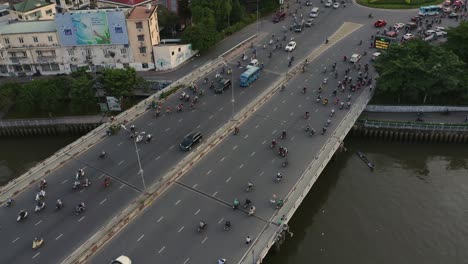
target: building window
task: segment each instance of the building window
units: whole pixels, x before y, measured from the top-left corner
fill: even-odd
[[[10,57],[14,58],[17,57],[16,52],[10,52],[9,55],[10,53]]]
[[[27,57],[27,55],[25,51],[23,51],[21,52],[22,56],[23,57]]]
[[[50,52],[51,56],[55,57],[56,55],[56,54],[55,50],[51,50]]]
[[[142,68],[149,68],[149,67],[147,63],[142,63]]]
[[[39,56],[43,56],[43,55],[42,51],[37,51],[37,55]]]
[[[175,54],[174,51],[171,52],[172,56],[176,55]]]
[[[5,45],[6,44],[10,44],[9,38],[4,38]]]
[[[92,54],[92,51],[89,49],[86,50],[86,55],[89,56],[93,55]]]
[[[179,46],[178,51],[179,52],[181,52],[181,48]]]
[[[48,11],[47,9],[45,13],[48,15],[51,15],[53,13],[52,10],[53,9],[49,9]]]
[[[48,40],[49,42],[53,42],[53,37],[52,36],[48,36]]]
[[[139,41],[144,41],[144,35],[139,35],[137,36],[138,40]]]
[[[37,43],[38,42],[38,38],[34,36],[33,37],[33,42]]]
[[[143,26],[142,22],[137,22],[135,23],[136,25],[137,30],[138,29],[142,29],[143,28],[142,24]]]
[[[29,65],[23,65],[23,67],[24,71],[29,72],[33,71],[32,70],[31,66]]]
[[[69,50],[71,49],[67,50],[69,55],[70,56],[74,56],[75,54],[74,50]]]
[[[126,54],[127,53],[127,49],[123,48],[125,49],[122,49],[120,50],[121,54]]]
[[[7,67],[4,65],[0,65],[0,72],[3,73],[7,73],[8,71]]]
[[[20,43],[24,43],[24,39],[21,37],[18,38]]]
[[[106,56],[110,55],[109,54],[107,49],[103,49],[103,54]]]
[[[21,21],[23,19],[22,15],[18,15],[18,17]]]
[[[146,47],[141,47],[139,48],[140,52],[141,53],[143,54],[146,53]]]

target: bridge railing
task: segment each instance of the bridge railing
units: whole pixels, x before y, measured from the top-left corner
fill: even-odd
[[[107,118],[103,116],[75,116],[73,117],[67,117],[49,118],[27,119],[14,119],[0,120],[0,128],[25,127],[49,126],[54,125],[80,124],[101,123],[107,120]]]
[[[420,122],[422,123],[407,122],[387,121],[369,120],[363,119],[365,120],[358,120],[356,125],[360,125],[366,128],[374,128],[397,129],[402,129],[424,131],[440,131],[461,132],[468,132],[468,125],[453,124],[441,123],[426,123]]]

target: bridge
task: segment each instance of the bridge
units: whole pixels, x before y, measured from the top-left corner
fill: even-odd
[[[206,87],[202,80],[206,77],[212,80],[221,67],[231,66],[233,86],[223,94],[215,94],[208,89],[194,108],[157,117],[146,108],[158,94],[115,118],[114,124],[134,124],[139,132],[152,133],[154,137],[152,142],[136,144],[124,129],[114,136],[106,136],[105,132],[112,123],[104,124],[39,164],[22,176],[1,189],[0,199],[3,203],[9,197],[15,197],[14,205],[0,210],[2,262],[11,263],[105,263],[121,255],[128,255],[136,263],[215,263],[219,257],[227,258],[230,263],[259,263],[271,247],[283,234],[288,222],[367,104],[371,94],[366,87],[353,92],[338,92],[338,97],[345,102],[347,94],[352,94],[350,108],[341,110],[333,102],[332,92],[336,84],[332,71],[323,72],[323,66],[338,61],[338,73],[341,80],[349,63],[340,61],[342,55],[362,51],[363,47],[348,44],[358,39],[368,39],[368,34],[358,21],[346,22],[326,15],[331,12],[355,14],[357,7],[340,10],[327,10],[315,25],[328,24],[321,32],[311,29],[306,34],[294,35],[299,47],[291,54],[278,50],[273,51],[275,56],[268,60],[268,52],[272,49],[262,50],[263,43],[267,43],[271,33],[282,36],[282,25],[266,23],[259,34],[223,56],[212,60],[167,88],[186,87],[192,80],[200,87]],[[239,88],[238,78],[244,69],[235,67],[241,53],[252,55],[249,42],[254,42],[259,60],[266,64],[260,78],[248,88]],[[189,153],[179,151],[178,144],[186,134],[194,130],[203,133],[203,141]],[[38,189],[38,181],[46,177],[48,184],[45,211],[34,213],[34,196]],[[72,183],[77,169],[84,169],[92,184],[87,188],[72,190]],[[255,215],[248,216],[245,208],[232,210],[231,205],[235,197],[242,201],[248,197],[257,208]],[[273,138],[289,149],[289,166],[281,167],[284,159],[268,146]],[[321,95],[331,101],[326,105],[316,102],[318,88],[325,78],[329,78]],[[33,237],[43,237],[46,242],[38,251],[30,248]],[[27,220],[17,223],[14,219],[21,208],[31,212]],[[177,94],[162,101],[163,106],[175,106],[180,102]],[[74,206],[81,202],[86,202],[87,211],[79,215],[74,215]],[[279,209],[268,202],[274,193],[285,204]],[[208,223],[206,230],[199,233],[196,228],[201,218]],[[54,210],[55,201],[59,197],[66,206],[60,210]],[[112,178],[111,186],[105,188],[101,183],[106,176]],[[308,124],[317,131],[312,137],[304,130]],[[296,58],[292,67],[288,67],[286,58],[292,55]],[[222,228],[226,220],[231,221],[232,227],[228,232]],[[323,136],[320,131],[329,118],[331,122]],[[244,191],[249,181],[256,185],[251,192]],[[275,182],[274,177],[280,171],[284,176],[281,182]],[[104,159],[97,158],[103,149],[110,154]],[[323,33],[330,35],[328,44],[323,44]],[[304,73],[300,70],[306,58],[309,62]],[[240,133],[234,136],[232,132],[235,126],[240,127]],[[282,130],[288,131],[285,140],[279,137]],[[359,71],[351,70],[350,76],[355,79]],[[244,242],[247,235],[253,240],[249,245]],[[306,111],[310,112],[310,119],[303,118]],[[371,57],[363,57],[363,63],[367,63]],[[334,117],[330,117],[331,109],[335,109]],[[304,86],[308,87],[306,93],[301,92]],[[286,90],[279,89],[284,83]]]

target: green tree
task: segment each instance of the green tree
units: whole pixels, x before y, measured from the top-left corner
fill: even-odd
[[[158,16],[158,21],[160,30],[165,32],[169,34],[174,30],[177,24],[179,19],[177,15],[173,12],[172,12],[164,6],[160,5],[157,10]]]
[[[129,67],[124,69],[105,69],[100,77],[100,81],[107,94],[114,96],[118,98],[132,96],[135,88],[138,84],[140,80],[136,73],[134,68]]]
[[[18,91],[17,99],[15,103],[17,109],[22,112],[29,113],[33,112],[36,108],[36,103],[35,99],[34,86],[30,84],[33,82],[26,84],[22,85]]]
[[[232,3],[232,7],[230,17],[230,22],[233,24],[240,22],[245,13],[245,11],[243,7],[241,5],[239,1],[240,0],[233,0]]]
[[[16,95],[18,84],[14,83],[4,83],[0,88],[0,112],[6,108],[7,108],[12,105],[13,105],[16,99]]]
[[[449,28],[447,32],[447,41],[445,47],[450,50],[457,55],[460,59],[466,63],[468,63],[468,22],[460,22],[460,25],[454,28]]]
[[[186,24],[188,19],[190,19],[191,15],[190,2],[190,0],[178,0],[178,4],[177,6],[179,15],[183,21],[184,24]]]
[[[466,89],[463,83],[464,78],[463,73],[464,64],[454,53],[438,46],[433,46],[422,40],[414,40],[403,44],[393,45],[379,57],[375,64],[375,66],[379,74],[378,81],[378,88],[376,91],[376,98],[383,98],[384,97],[397,99],[398,103],[414,103],[423,104],[437,102],[441,102],[443,98],[447,99],[451,96],[457,96],[454,98],[463,98],[466,94]]]
[[[194,24],[188,27],[185,31],[182,37],[183,41],[187,43],[191,43],[194,49],[202,51],[206,50],[215,45],[219,38],[219,34],[216,30],[215,23],[215,18],[212,10],[206,7],[202,7],[198,6],[193,8],[192,11]]]
[[[93,87],[94,81],[90,79],[89,80],[86,76],[83,76],[72,79],[70,85],[70,110],[75,113],[88,113],[91,108],[96,107],[97,101],[94,96]]]

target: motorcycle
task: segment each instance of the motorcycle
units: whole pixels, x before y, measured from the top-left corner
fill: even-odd
[[[277,174],[275,177],[275,182],[280,182],[282,180],[283,176],[281,174]]]
[[[78,189],[82,186],[81,185],[80,181],[75,180],[73,183],[72,188],[72,189],[76,190],[74,189]]]
[[[250,216],[254,215],[256,209],[255,206],[252,206],[249,210],[248,216]]]
[[[105,151],[102,151],[99,156],[99,158],[103,159],[104,158],[108,155],[107,154]]]
[[[284,203],[282,199],[279,199],[276,205],[276,209],[280,209],[283,205]]]
[[[254,186],[253,184],[249,182],[246,189],[246,192],[251,192],[253,190]]]
[[[14,199],[8,198],[7,202],[6,203],[6,207],[11,207],[14,201],[12,200]]]
[[[205,229],[207,224],[205,223],[207,222],[202,221],[201,223],[200,221],[198,228],[197,227],[197,232],[201,232]]]
[[[138,135],[136,138],[136,143],[140,143],[143,139],[143,136],[142,135]]]
[[[104,183],[103,184],[105,188],[109,187],[111,183],[111,181],[109,177],[107,177],[104,179]]]
[[[43,203],[38,203],[35,207],[35,212],[39,212],[45,208],[45,202],[41,202]]]
[[[60,210],[64,206],[61,200],[59,198],[56,203],[56,210]]]
[[[81,206],[77,206],[75,209],[75,215],[77,216],[84,212],[86,209],[86,208]]]
[[[236,210],[238,207],[240,203],[236,198],[233,203],[233,207],[232,205],[233,210]]]
[[[309,136],[313,136],[315,134],[315,130],[313,129],[312,129],[309,134]]]
[[[244,206],[244,209],[250,206],[252,203],[249,199],[246,199],[243,208]]]
[[[21,211],[23,212],[20,212],[17,218],[17,222],[19,222],[27,218],[28,217],[28,213],[25,211]]]
[[[44,239],[42,238],[40,239],[34,239],[32,245],[32,249],[36,249],[40,247],[44,243]]]
[[[45,198],[46,196],[46,192],[44,190],[40,190],[36,195],[35,197],[35,201],[39,201]]]
[[[224,226],[224,230],[227,231],[230,229],[231,225],[230,221],[226,221]]]

